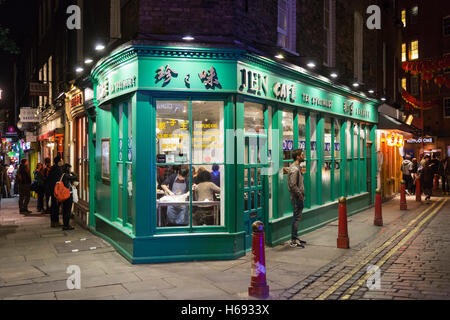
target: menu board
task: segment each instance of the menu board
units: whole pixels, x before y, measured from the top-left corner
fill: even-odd
[[[111,171],[110,164],[110,140],[109,138],[107,139],[102,139],[101,144],[101,149],[102,153],[101,154],[101,176],[104,181],[109,182],[110,180]]]

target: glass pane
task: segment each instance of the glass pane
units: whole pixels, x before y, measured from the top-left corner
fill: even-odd
[[[292,152],[294,148],[293,142],[294,138],[293,125],[293,112],[291,111],[283,111],[283,117],[282,121],[283,131],[283,160],[291,160],[292,158]]]
[[[311,199],[311,204],[312,206],[317,204],[317,194],[316,190],[317,182],[317,160],[312,160],[311,163],[311,169],[310,173],[311,181],[311,190],[306,196],[310,195]]]
[[[365,146],[364,142],[365,136],[365,131],[361,126],[360,131],[360,158],[364,158],[364,150]]]
[[[311,159],[317,159],[317,134],[316,130],[317,126],[317,116],[315,113],[311,113],[310,116],[310,127],[311,147]]]
[[[304,150],[305,150],[306,146],[306,118],[304,113],[299,113],[298,116],[298,148]]]
[[[190,156],[189,129],[189,104],[185,101],[158,101],[156,105],[157,114],[156,123],[156,128],[157,138],[156,143],[157,163],[189,163]]]
[[[332,200],[334,200],[340,197],[341,196],[340,189],[340,169],[341,161],[335,161],[334,180],[334,191],[335,199]]]
[[[330,160],[325,160],[323,164],[322,171],[322,183],[321,181],[322,189],[322,199],[323,203],[329,202],[331,199],[331,171],[332,161]]]
[[[118,167],[118,212],[118,218],[121,219],[123,218],[123,173],[123,164],[119,162]]]
[[[127,197],[128,195],[127,202],[127,222],[133,225],[134,223],[132,213],[133,203],[134,197],[132,178],[132,165],[128,163],[127,168]]]
[[[224,123],[223,114],[224,104],[220,101],[192,101],[191,107],[192,129],[193,133],[192,142],[192,163],[224,163]]]
[[[359,142],[358,144],[359,129],[358,124],[356,124],[354,125],[353,134],[353,155],[356,159],[358,156],[358,150]]]
[[[225,177],[224,166],[215,165],[211,166],[203,166],[205,167],[196,166],[196,172],[198,172],[196,179],[196,185],[194,186],[192,207],[193,209],[193,226],[213,226],[224,225],[224,217],[220,214],[224,212],[224,175]]]
[[[352,136],[351,133],[351,123],[352,122],[348,121],[346,123],[346,147],[347,151],[346,154],[348,159],[350,159],[352,158],[351,147]]]
[[[248,102],[244,102],[244,132],[249,133],[254,132],[252,133],[257,133],[261,132],[262,133],[264,129],[264,105]]]
[[[341,140],[340,141],[341,136],[340,131],[341,129],[339,120],[335,119],[334,122],[335,127],[334,128],[335,133],[334,134],[334,146],[335,158],[339,159],[341,156],[341,144],[340,146]]]
[[[188,226],[190,213],[189,208],[189,199],[190,195],[189,188],[189,184],[190,174],[189,167],[185,165],[181,166],[157,166],[156,170],[157,177],[157,181],[160,181],[157,190],[157,223],[158,227],[180,226]]]
[[[327,117],[325,117],[324,122],[324,155],[325,159],[331,159],[332,146],[331,135],[331,119]]]

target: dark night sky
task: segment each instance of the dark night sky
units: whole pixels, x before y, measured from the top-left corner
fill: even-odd
[[[18,47],[21,47],[25,38],[34,31],[36,27],[32,21],[35,21],[31,17],[36,14],[31,8],[31,4],[37,0],[0,0],[0,25],[1,27],[10,29],[10,37],[16,41]],[[13,108],[14,99],[12,81],[13,70],[12,68],[14,59],[21,59],[21,54],[15,57],[9,54],[0,51],[0,88],[3,89],[3,98],[0,102],[0,109]]]

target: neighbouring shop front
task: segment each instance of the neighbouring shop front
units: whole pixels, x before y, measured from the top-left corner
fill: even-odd
[[[288,197],[286,168],[292,163],[292,151],[300,147],[306,153],[305,175],[306,201],[300,232],[307,232],[338,218],[338,197],[347,196],[348,215],[352,215],[369,207],[373,201],[376,187],[377,160],[376,156],[377,102],[324,79],[271,60],[236,50],[142,46],[129,44],[118,49],[97,64],[91,75],[94,85],[96,112],[96,125],[90,127],[90,145],[91,163],[90,193],[90,229],[108,240],[128,259],[134,263],[192,260],[235,259],[251,249],[251,224],[258,219],[266,225],[266,242],[273,247],[289,239],[292,219],[292,208]]]
[[[58,154],[63,157],[64,153],[64,139],[65,135],[64,124],[65,124],[63,110],[58,110],[53,114],[45,118],[40,122],[38,130],[38,135],[37,140],[39,144],[40,153],[38,159],[39,162],[44,163],[46,158],[50,158],[53,165],[53,160]]]
[[[78,202],[74,203],[73,210],[74,217],[84,226],[88,226],[89,198],[89,157],[88,118],[84,108],[85,100],[85,96],[84,91],[72,84],[71,90],[66,93],[66,128],[66,135],[70,137],[68,140],[68,150],[67,154],[68,160],[72,167],[72,171],[76,174],[79,180],[78,191]]]

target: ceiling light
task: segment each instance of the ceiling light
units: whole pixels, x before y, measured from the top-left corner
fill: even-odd
[[[386,101],[386,99],[387,98],[383,97],[382,96],[381,101]]]
[[[373,91],[372,89],[368,91],[371,95],[372,94],[374,93],[374,89]]]
[[[339,75],[335,72],[334,72],[329,75],[333,78],[337,78],[338,76]]]
[[[95,48],[96,51],[101,51],[105,49],[105,46],[102,44],[97,44]]]
[[[84,62],[86,64],[90,64],[94,61],[90,58],[86,58]]]
[[[81,67],[78,67],[74,70],[78,73],[80,73],[84,71],[85,70]]]
[[[184,36],[182,39],[186,41],[191,41],[195,39],[194,37],[190,36]]]
[[[310,68],[315,68],[316,66],[317,65],[313,62],[310,62],[306,65]]]
[[[359,87],[359,83],[355,82],[353,83],[353,87]]]
[[[281,54],[277,54],[275,57],[275,58],[280,59],[284,59],[284,56]]]

